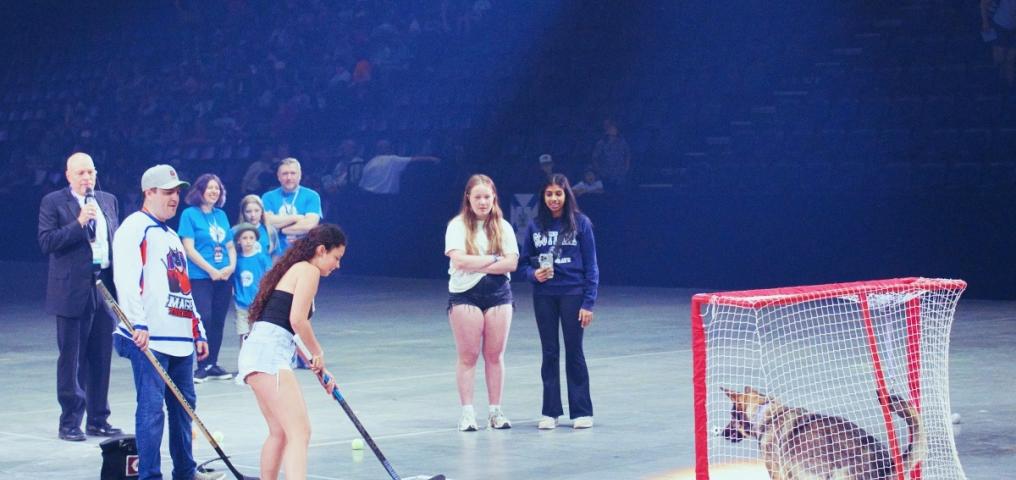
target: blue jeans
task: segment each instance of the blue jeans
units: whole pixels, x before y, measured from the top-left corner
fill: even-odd
[[[583,295],[534,295],[533,301],[537,325],[542,347],[542,363],[541,374],[543,382],[543,401],[542,414],[551,417],[557,417],[563,414],[560,387],[560,364],[559,325],[564,339],[566,359],[565,363],[568,388],[569,417],[573,419],[594,414],[590,395],[589,376],[582,345],[584,331],[578,318],[583,299]]]
[[[137,395],[137,404],[135,418],[135,435],[139,458],[139,480],[162,479],[160,450],[165,419],[164,402],[169,415],[169,448],[173,463],[173,480],[192,480],[197,467],[192,454],[192,440],[191,419],[142,351],[129,339],[120,335],[114,335],[114,346],[117,353],[131,362]],[[150,350],[182,393],[184,397],[192,407],[196,409],[196,397],[193,380],[194,355],[176,357]]]

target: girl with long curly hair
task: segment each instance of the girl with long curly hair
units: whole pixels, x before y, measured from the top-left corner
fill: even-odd
[[[445,254],[450,258],[448,314],[458,353],[456,376],[462,411],[459,424],[460,431],[474,431],[478,429],[473,403],[473,389],[476,364],[481,351],[483,355],[489,408],[488,424],[491,428],[506,429],[512,426],[500,408],[504,376],[503,356],[509,332],[513,310],[513,302],[508,275],[517,268],[519,253],[515,235],[510,223],[505,220],[498,204],[496,188],[492,180],[485,175],[477,174],[468,179],[463,197],[460,213],[448,223],[445,239]]]
[[[310,368],[318,373],[325,369],[324,351],[315,336],[310,320],[313,314],[313,302],[321,278],[329,275],[338,268],[346,249],[346,236],[339,227],[329,224],[321,224],[310,230],[307,235],[295,241],[285,253],[265,275],[249,311],[251,330],[239,353],[237,379],[251,386],[269,428],[269,435],[264,444],[260,455],[261,479],[277,479],[283,463],[287,479],[306,479],[307,453],[310,435],[310,424],[306,405],[289,362],[296,347],[293,334],[298,334],[312,354]]]

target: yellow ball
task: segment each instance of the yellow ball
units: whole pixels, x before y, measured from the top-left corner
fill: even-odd
[[[222,442],[224,438],[224,434],[220,431],[214,431],[212,435],[213,439],[217,442]]]
[[[353,439],[351,442],[351,448],[354,450],[363,450],[364,446],[364,443],[362,439]]]

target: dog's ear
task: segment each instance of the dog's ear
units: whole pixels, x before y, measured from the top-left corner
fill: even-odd
[[[742,395],[738,392],[731,390],[721,386],[721,390],[732,400],[736,402],[737,402]]]
[[[745,386],[744,394],[752,394],[764,397],[765,395],[761,392],[757,390],[750,386]]]

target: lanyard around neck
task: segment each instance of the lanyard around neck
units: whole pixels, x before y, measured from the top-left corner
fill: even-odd
[[[292,207],[295,205],[295,201],[297,200],[298,195],[300,192],[300,186],[297,186],[293,193],[292,198],[288,203],[286,200],[285,191],[282,191],[283,195],[282,196],[282,202]]]

